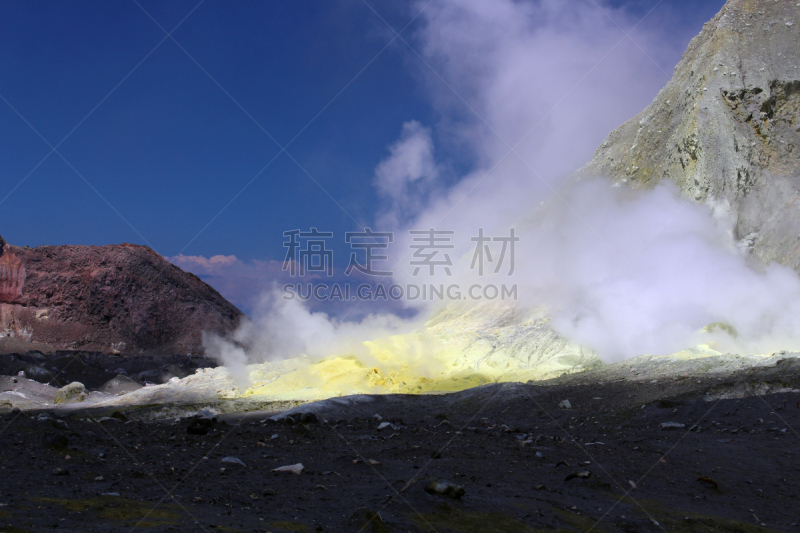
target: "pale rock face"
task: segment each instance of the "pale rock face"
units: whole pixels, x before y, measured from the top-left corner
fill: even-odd
[[[689,45],[671,80],[646,109],[610,134],[579,174],[606,176],[615,182],[626,181],[634,187],[648,188],[665,179],[674,182],[689,199],[710,204],[719,215],[732,219],[735,237],[763,263],[775,261],[800,270],[800,180],[800,25],[794,23],[800,14],[795,2],[766,0],[730,0],[718,14]]]

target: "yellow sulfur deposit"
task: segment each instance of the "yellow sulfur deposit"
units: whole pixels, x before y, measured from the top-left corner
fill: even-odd
[[[458,391],[492,382],[523,381],[546,378],[587,369],[598,365],[599,361],[593,353],[569,342],[554,333],[544,315],[535,313],[522,316],[508,312],[484,322],[477,321],[474,315],[454,314],[446,318],[429,322],[423,331],[374,339],[352,349],[350,353],[333,355],[317,360],[301,357],[274,363],[248,366],[252,385],[243,396],[263,396],[280,399],[329,397],[357,393],[399,393],[414,394]]]

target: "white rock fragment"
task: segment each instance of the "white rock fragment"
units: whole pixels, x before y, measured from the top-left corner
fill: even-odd
[[[228,456],[223,458],[221,460],[222,464],[223,463],[239,465],[239,466],[246,467],[245,463],[244,463],[239,459],[235,457],[231,456]]]
[[[566,409],[570,409],[571,407],[571,403],[569,402],[570,401],[566,399],[564,400],[563,400],[558,404],[559,408]]]
[[[299,475],[305,471],[304,465],[301,463],[296,463],[298,464],[282,466],[278,468],[272,470],[272,472],[287,472]]]

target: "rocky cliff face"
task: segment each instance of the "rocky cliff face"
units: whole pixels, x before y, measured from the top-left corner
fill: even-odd
[[[776,261],[800,270],[800,108],[800,8],[795,1],[773,0],[730,0],[691,42],[669,83],[645,110],[610,134],[581,173],[601,175],[639,187],[652,187],[661,180],[673,181],[686,196],[696,201],[709,203],[721,214],[733,218],[735,235],[762,262]]]
[[[47,344],[59,349],[76,349],[134,354],[155,352],[177,354],[202,353],[201,333],[207,330],[223,334],[234,330],[242,313],[212,288],[195,276],[173,265],[147,247],[128,244],[109,246],[43,246],[34,249],[11,246],[0,237],[0,335]]]

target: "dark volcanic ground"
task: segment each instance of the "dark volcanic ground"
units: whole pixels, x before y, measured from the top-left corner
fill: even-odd
[[[194,373],[197,368],[217,367],[217,363],[213,359],[201,356],[171,355],[146,355],[134,357],[126,357],[99,353],[64,350],[50,355],[45,355],[37,351],[30,351],[26,353],[0,353],[0,376],[18,376],[20,371],[27,378],[56,387],[61,387],[76,380],[90,389],[97,389],[120,374],[129,377],[134,381],[142,385],[147,383],[160,384],[167,382],[172,376],[182,378]]]
[[[216,422],[189,420],[152,422],[84,419],[98,414],[75,411],[67,418],[51,418],[35,413],[4,414],[0,436],[0,531],[272,531],[412,532],[657,531],[720,532],[795,531],[800,520],[798,461],[800,437],[800,392],[711,401],[698,396],[640,404],[644,385],[622,382],[590,386],[493,385],[445,396],[407,397],[361,397],[324,403],[315,416],[294,416],[296,422],[265,420],[266,414],[231,417]],[[429,478],[442,478],[464,487],[461,499],[426,493]],[[302,462],[306,470],[301,475],[271,470]],[[666,421],[686,424],[683,428],[661,429]],[[393,425],[380,430],[374,413]],[[224,457],[236,457],[246,466],[221,461]],[[558,408],[564,398],[572,404],[570,409]],[[298,408],[300,413],[313,411],[313,405]]]

